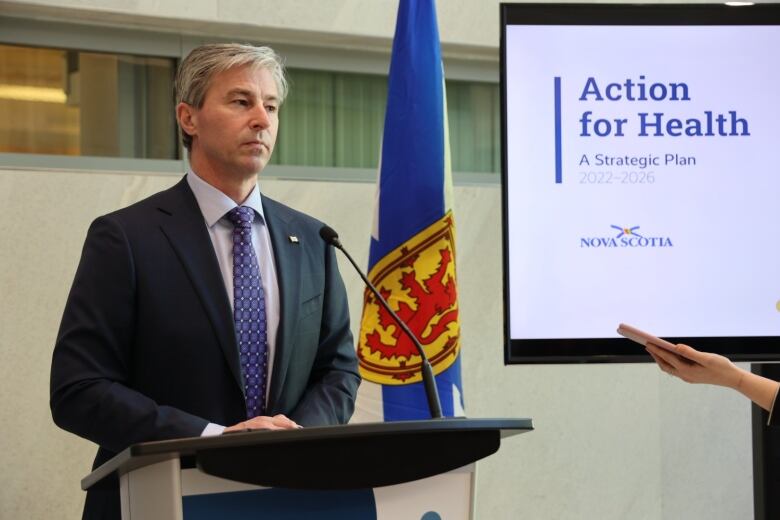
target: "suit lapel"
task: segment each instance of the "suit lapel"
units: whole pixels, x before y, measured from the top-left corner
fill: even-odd
[[[204,219],[185,178],[170,190],[170,196],[160,204],[159,210],[169,215],[169,219],[164,219],[161,228],[182,264],[197,293],[215,332],[229,368],[240,388],[241,378],[232,312],[219,266]]]
[[[289,214],[284,207],[263,195],[263,209],[270,236],[274,254],[280,297],[280,319],[275,348],[275,356],[269,391],[268,410],[272,411],[280,398],[293,350],[293,340],[300,307],[300,284],[301,246],[290,241],[289,237],[295,234]]]

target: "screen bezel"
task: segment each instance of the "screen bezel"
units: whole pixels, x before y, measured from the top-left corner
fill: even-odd
[[[504,326],[504,364],[565,363],[619,363],[652,361],[642,346],[624,338],[543,339],[512,339],[510,329],[508,219],[508,203],[506,63],[506,27],[511,25],[648,26],[671,26],[684,25],[697,26],[762,25],[780,25],[780,4],[760,4],[741,6],[728,6],[723,4],[509,4],[501,3],[500,8],[500,49],[501,133],[502,150],[501,157]],[[665,337],[669,342],[689,344],[699,349],[724,355],[735,361],[780,361],[780,338],[776,336],[741,336],[737,337]]]

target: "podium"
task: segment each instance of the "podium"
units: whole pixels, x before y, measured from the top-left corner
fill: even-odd
[[[533,430],[531,419],[477,419],[456,418],[430,420],[356,424],[277,431],[255,431],[211,437],[188,438],[137,444],[129,447],[96,469],[81,481],[84,491],[115,474],[119,477],[123,520],[154,519],[184,520],[219,517],[224,518],[390,518],[405,506],[405,500],[425,499],[429,487],[438,489],[451,506],[463,499],[464,483],[471,480],[469,465],[498,451],[502,438]],[[431,509],[431,515],[403,516],[410,518],[441,518]],[[397,512],[382,514],[380,509]]]

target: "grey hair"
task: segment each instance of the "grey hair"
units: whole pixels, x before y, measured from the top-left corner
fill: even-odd
[[[209,44],[200,46],[192,50],[179,66],[174,83],[175,105],[183,102],[196,108],[201,108],[205,99],[206,93],[214,76],[226,70],[247,65],[268,70],[272,75],[276,83],[280,105],[284,100],[289,90],[282,59],[272,48],[264,46],[255,46],[243,44],[228,43],[226,44]],[[182,141],[187,150],[191,150],[192,137],[180,129]]]

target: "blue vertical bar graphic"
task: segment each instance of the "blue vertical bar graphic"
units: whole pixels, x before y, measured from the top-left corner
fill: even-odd
[[[562,156],[561,133],[561,77],[554,77],[554,94],[555,116],[555,182],[558,184],[562,183]]]

